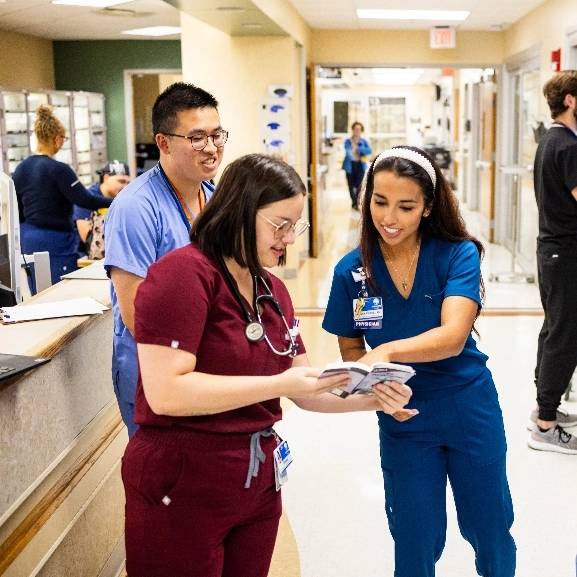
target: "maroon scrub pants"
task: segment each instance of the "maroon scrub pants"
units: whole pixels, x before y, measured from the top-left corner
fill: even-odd
[[[129,441],[122,463],[122,475],[126,496],[126,521],[125,532],[127,563],[126,568],[129,577],[267,577],[275,543],[282,507],[280,494],[275,488],[273,451],[277,443],[274,436],[260,438],[261,447],[267,457],[249,488],[244,488],[249,466],[250,438],[249,434],[212,434],[180,429],[172,430],[141,427]]]

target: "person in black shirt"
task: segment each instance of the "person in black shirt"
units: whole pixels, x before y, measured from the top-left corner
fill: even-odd
[[[12,177],[14,182],[17,196],[21,227],[21,247],[24,254],[45,251],[49,251],[52,283],[58,282],[61,276],[78,268],[76,262],[80,255],[78,251],[78,238],[72,217],[74,204],[92,210],[109,207],[113,199],[92,195],[86,190],[70,166],[53,158],[62,147],[67,138],[65,128],[48,105],[41,104],[37,109],[34,131],[38,141],[36,152],[18,165]],[[30,289],[35,292],[33,285]]]
[[[531,448],[577,455],[577,437],[566,432],[564,428],[577,425],[577,417],[558,407],[577,364],[577,126],[577,70],[568,70],[556,74],[544,85],[543,92],[547,100],[554,123],[539,141],[534,164],[534,185],[539,216],[539,233],[537,239],[537,260],[540,295],[545,317],[539,336],[535,377],[537,388],[537,408],[531,413],[529,425],[532,430],[528,443]]]

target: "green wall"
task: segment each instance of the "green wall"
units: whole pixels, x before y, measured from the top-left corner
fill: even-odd
[[[181,41],[165,40],[119,40],[117,41],[54,41],[55,86],[57,90],[86,91],[103,93],[105,97],[105,110],[107,130],[107,150],[109,158],[125,159],[127,147],[126,140],[123,74],[125,69],[181,69]]]

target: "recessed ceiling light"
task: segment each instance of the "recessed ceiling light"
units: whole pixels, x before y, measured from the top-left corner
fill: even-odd
[[[154,26],[152,27],[147,27],[138,29],[128,30],[123,31],[120,33],[129,35],[152,36],[157,37],[170,35],[181,34],[181,27],[169,26]]]
[[[223,7],[217,7],[216,10],[226,12],[244,12],[244,8],[232,6],[225,6]]]
[[[134,1],[135,0],[52,0],[52,4],[59,5],[64,5],[77,6],[88,7],[105,8]]]
[[[373,79],[376,84],[395,85],[407,85],[414,84],[418,78],[422,75],[424,71],[423,69],[399,68],[373,68],[372,71],[373,75]]]
[[[468,11],[427,10],[394,10],[372,9],[358,9],[357,14],[358,18],[407,20],[438,20],[442,21],[457,20],[464,20],[470,15]]]
[[[243,28],[254,29],[258,29],[263,28],[263,25],[258,23],[246,23],[241,25]]]

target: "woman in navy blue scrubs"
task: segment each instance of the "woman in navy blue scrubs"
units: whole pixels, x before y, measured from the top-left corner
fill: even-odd
[[[70,166],[54,158],[67,139],[65,127],[55,114],[50,106],[42,104],[36,109],[34,130],[38,143],[35,153],[27,158],[18,165],[13,176],[18,202],[22,251],[26,254],[45,251],[49,252],[52,284],[59,282],[62,275],[78,269],[77,260],[81,255],[78,251],[78,237],[73,217],[73,205],[92,210],[96,210],[109,207],[113,199],[95,195],[88,192]],[[33,282],[29,281],[31,292],[35,295],[36,289]]]
[[[395,545],[395,577],[433,577],[446,539],[446,487],[448,478],[453,492],[461,534],[475,548],[477,573],[484,577],[512,577],[515,572],[516,547],[509,530],[514,519],[505,466],[506,443],[502,416],[493,379],[486,365],[487,356],[478,350],[471,333],[481,309],[484,290],[480,269],[483,246],[467,232],[452,190],[429,155],[414,147],[399,147],[382,152],[370,166],[362,199],[360,245],[337,264],[323,327],[338,337],[343,360],[365,362],[387,361],[410,364],[417,372],[410,382],[413,393],[410,406],[419,412],[415,415],[405,409],[394,417],[378,412],[382,468],[384,477],[386,514]]]

